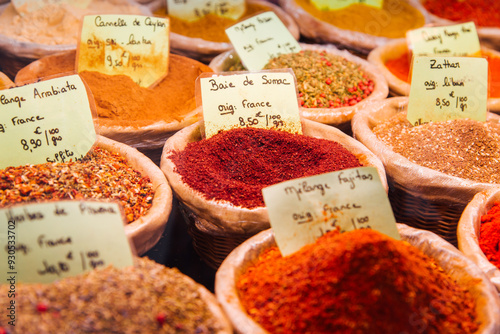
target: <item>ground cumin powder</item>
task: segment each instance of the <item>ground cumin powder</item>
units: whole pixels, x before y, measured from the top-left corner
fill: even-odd
[[[225,33],[225,29],[239,21],[243,20],[258,13],[270,10],[268,6],[254,3],[247,3],[245,12],[239,20],[235,20],[210,14],[205,16],[199,20],[191,22],[185,21],[172,16],[169,17],[170,21],[170,28],[172,32],[188,37],[199,38],[209,41],[216,42],[225,42],[230,43],[229,39]],[[167,16],[166,9],[162,8],[154,12],[155,15],[164,17]]]

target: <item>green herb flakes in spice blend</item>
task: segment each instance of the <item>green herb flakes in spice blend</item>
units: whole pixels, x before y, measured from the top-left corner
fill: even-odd
[[[136,220],[147,213],[152,204],[154,192],[150,179],[128,165],[126,160],[120,155],[95,146],[81,161],[73,161],[61,163],[48,163],[33,165],[26,165],[18,167],[10,167],[0,170],[0,207],[4,207],[10,204],[69,199],[106,199],[119,201],[123,206],[126,218],[128,223]]]
[[[16,288],[16,307],[17,313],[16,326],[7,325],[7,317],[0,318],[0,334],[3,330],[10,334],[99,333],[195,333],[203,334],[214,333],[221,330],[221,326],[200,295],[197,284],[187,278],[176,269],[167,268],[147,258],[137,258],[135,266],[119,269],[110,266],[104,269],[96,270],[80,275],[59,280],[51,284],[27,284],[17,283]],[[4,284],[0,286],[0,305],[6,305],[10,285]]]
[[[461,119],[429,123],[414,127],[406,118],[406,113],[400,113],[373,128],[374,134],[395,152],[400,154],[414,163],[452,176],[484,183],[500,183],[500,124],[495,121],[480,122],[468,119]]]
[[[287,180],[362,166],[357,157],[337,142],[281,131],[252,128],[238,128],[221,132],[208,139],[190,143],[181,151],[173,152],[169,157],[176,166],[176,172],[180,174],[184,183],[203,194],[208,199],[228,201],[234,205],[248,208],[265,207],[262,195],[262,188]]]
[[[475,310],[475,301],[466,287],[460,286],[439,267],[434,260],[406,242],[392,239],[374,230],[362,229],[341,234],[337,231],[329,232],[312,244],[283,259],[277,247],[272,247],[264,251],[256,261],[237,280],[237,288],[240,299],[249,316],[272,334],[284,333],[369,333],[373,334],[402,333],[475,333],[479,327]]]
[[[308,108],[336,108],[354,105],[369,96],[374,91],[374,83],[363,71],[360,66],[342,57],[330,54],[324,51],[318,51],[304,50],[297,53],[292,53],[279,56],[270,60],[264,69],[274,69],[291,68],[294,72],[296,77],[300,100],[300,106]]]

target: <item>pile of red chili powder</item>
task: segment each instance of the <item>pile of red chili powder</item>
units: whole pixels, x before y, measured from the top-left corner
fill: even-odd
[[[265,205],[261,191],[265,187],[287,180],[361,166],[359,159],[338,143],[333,141],[280,131],[252,128],[239,128],[221,132],[210,138],[188,144],[184,150],[175,152],[170,157],[183,181],[194,189],[203,193],[206,198],[231,202],[233,205],[248,208],[254,208]]]
[[[248,270],[240,276],[237,285],[241,302],[251,317],[270,333],[414,333],[475,333],[480,325],[476,322],[475,302],[466,288],[459,285],[435,264],[434,260],[406,242],[395,240],[373,230],[363,229],[340,234],[336,230],[326,234],[315,243],[306,246],[290,256],[283,258],[277,247],[268,248]]]
[[[491,209],[486,214],[481,217],[481,223],[479,240],[479,244],[481,249],[489,261],[494,265],[500,269],[500,202],[495,202]]]

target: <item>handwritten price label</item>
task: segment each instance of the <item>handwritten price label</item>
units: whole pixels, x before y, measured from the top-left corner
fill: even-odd
[[[474,22],[467,23],[448,26],[434,27],[428,27],[412,30],[407,33],[407,38],[409,46],[412,51],[414,56],[430,56],[434,55],[445,56],[477,56],[481,54],[480,45],[479,40]]]
[[[11,166],[18,166],[30,163],[35,164],[50,162],[62,162],[80,159],[88,152],[95,142],[96,136],[88,95],[84,84],[78,75],[73,75],[0,91],[0,145],[2,149],[2,157],[0,161],[0,168]]]
[[[229,18],[235,20],[239,19],[245,12],[245,0],[167,0],[168,14],[186,21],[195,21],[209,14],[213,14],[219,16]]]
[[[14,235],[15,244],[11,243],[15,248],[16,259],[15,268],[19,281],[26,283],[49,283],[61,278],[76,275],[97,268],[103,268],[111,264],[119,269],[133,264],[132,251],[123,227],[124,223],[121,206],[117,203],[90,201],[62,201],[15,206],[10,208],[0,209],[0,225],[5,226],[16,226],[10,229]],[[8,253],[10,245],[3,243],[0,247],[0,253]],[[4,261],[0,261],[0,268],[6,272],[11,271]]]
[[[393,213],[386,193],[382,185],[376,167],[361,167],[292,180],[283,182],[263,189],[263,196],[267,207],[271,225],[274,231],[277,244],[283,256],[290,255],[304,246],[313,242],[318,238],[328,232],[340,228],[341,233],[357,229],[374,229],[396,239],[400,239]]]
[[[317,8],[321,10],[337,10],[342,9],[354,4],[360,4],[369,6],[381,9],[383,6],[383,0],[311,0],[312,4]]]
[[[412,124],[417,125],[435,121],[444,121],[452,119],[468,118],[480,121],[486,121],[487,106],[488,63],[486,59],[470,57],[428,57],[422,56],[413,58],[413,72],[408,105],[407,118]]]
[[[130,77],[141,87],[152,87],[168,74],[169,36],[169,20],[165,18],[131,15],[89,15],[84,17],[77,57],[77,66],[78,72],[87,71],[95,71],[110,75],[126,75]]]
[[[48,5],[70,5],[79,8],[87,8],[92,0],[33,0],[11,0],[11,2],[18,13],[23,14],[39,10]]]
[[[264,71],[255,73],[233,74],[217,74],[211,73],[203,74],[199,77],[197,85],[201,93],[201,100],[203,107],[206,139],[221,131],[239,127],[251,127],[284,130],[294,133],[302,133],[297,97],[296,80],[291,69],[274,71]],[[282,98],[286,96],[291,98]]]
[[[226,29],[226,33],[239,56],[243,64],[248,70],[253,71],[261,70],[269,61],[269,60],[282,54],[299,52],[302,48],[274,12],[270,11],[252,17],[246,20],[240,22]]]

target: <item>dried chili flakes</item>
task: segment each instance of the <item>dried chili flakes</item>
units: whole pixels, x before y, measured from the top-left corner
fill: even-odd
[[[333,141],[280,131],[252,128],[238,128],[221,132],[210,138],[188,144],[184,150],[175,152],[169,157],[176,166],[176,170],[181,176],[183,181],[192,188],[201,192],[208,199],[222,200],[230,202],[234,205],[249,208],[264,206],[262,188],[287,180],[361,166],[358,158],[340,144]]]
[[[118,269],[110,267],[59,280],[51,284],[16,284],[16,308],[18,313],[15,327],[8,325],[5,317],[0,318],[0,333],[3,326],[8,329],[10,334],[20,333],[25,334],[35,333],[39,334],[68,333],[197,333],[201,334],[216,333],[221,330],[221,326],[200,294],[198,284],[179,272],[176,268],[167,268],[146,258],[137,258],[134,266]],[[0,286],[0,304],[5,305],[4,301],[8,295],[9,286],[4,284]],[[39,305],[45,305],[43,313],[39,311]]]
[[[152,204],[154,192],[150,179],[128,165],[126,159],[117,154],[95,146],[81,161],[74,161],[62,163],[48,163],[33,165],[26,165],[18,167],[9,167],[0,171],[0,208],[11,204],[27,202],[72,199],[107,199],[119,201],[123,206],[128,223],[132,222],[147,213]]]
[[[467,288],[459,285],[435,264],[434,260],[406,242],[397,241],[373,230],[365,229],[340,234],[336,231],[328,233],[314,243],[283,259],[277,247],[266,250],[238,279],[237,286],[241,302],[250,316],[270,333],[460,333],[474,333],[479,327],[475,310],[475,301]]]

